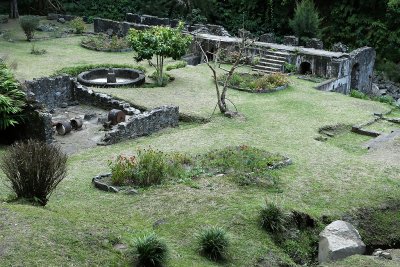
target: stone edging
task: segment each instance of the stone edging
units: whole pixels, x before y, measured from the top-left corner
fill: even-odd
[[[293,162],[290,158],[285,157],[285,159],[269,167],[270,170],[273,170],[285,167],[290,165],[294,163]]]
[[[81,43],[79,44],[84,48],[95,51],[104,52],[130,52],[134,50],[132,48],[118,49],[103,49],[97,48]]]

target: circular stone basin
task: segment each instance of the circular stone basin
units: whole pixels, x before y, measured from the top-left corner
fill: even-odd
[[[142,71],[132,69],[122,68],[111,68],[113,69],[105,68],[100,68],[84,72],[78,75],[78,82],[84,85],[88,86],[107,87],[130,86],[138,86],[142,85],[145,81],[145,76]]]

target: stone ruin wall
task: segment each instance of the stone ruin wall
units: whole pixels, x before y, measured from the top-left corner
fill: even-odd
[[[117,109],[124,111],[124,113],[131,116],[128,121],[118,124],[110,131],[106,133],[101,144],[106,145],[116,143],[123,140],[151,134],[165,128],[178,126],[179,122],[179,108],[174,106],[165,106],[154,109],[148,112],[143,112],[133,107],[128,103],[114,98],[109,95],[101,93],[97,93],[75,81],[69,76],[65,75],[52,78],[42,78],[31,81],[26,81],[25,86],[30,102],[36,102],[37,108],[31,112],[24,127],[19,130],[25,131],[25,136],[38,139],[50,143],[53,141],[53,131],[51,109],[60,108],[70,105],[84,104],[98,107],[106,110]]]

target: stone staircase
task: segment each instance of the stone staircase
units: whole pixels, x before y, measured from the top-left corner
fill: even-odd
[[[283,72],[283,66],[286,61],[287,63],[287,56],[289,56],[289,54],[284,52],[267,50],[269,51],[264,51],[263,56],[261,56],[259,63],[253,67],[253,71],[260,72],[268,74],[272,73]]]

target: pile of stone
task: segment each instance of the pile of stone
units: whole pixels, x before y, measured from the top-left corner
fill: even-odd
[[[400,106],[400,84],[396,84],[396,83],[384,78],[382,75],[375,74],[374,77],[373,82],[377,89],[380,96],[390,96],[394,98],[398,103]]]

